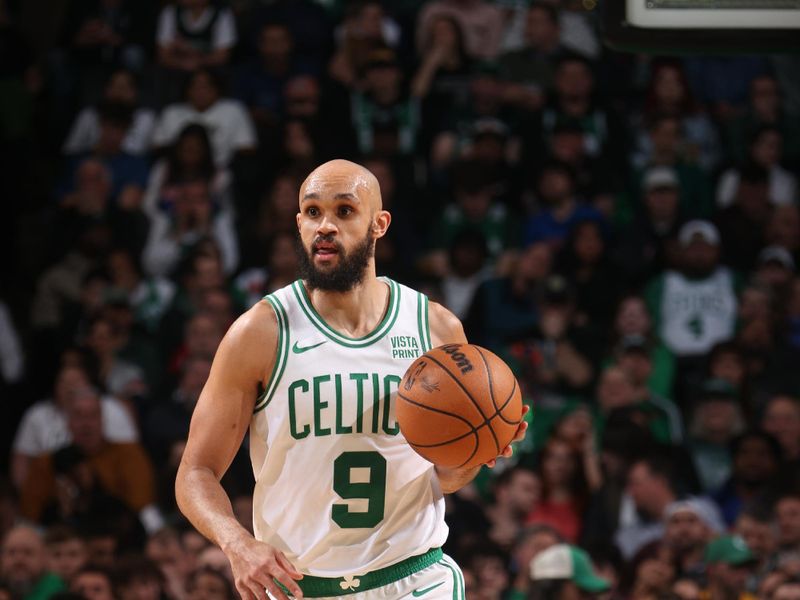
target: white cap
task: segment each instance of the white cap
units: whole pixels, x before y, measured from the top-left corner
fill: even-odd
[[[770,246],[765,248],[760,252],[758,261],[760,265],[770,262],[775,262],[779,263],[788,270],[794,271],[795,267],[795,262],[790,252],[785,248],[781,246]]]
[[[661,166],[657,166],[649,169],[644,176],[643,182],[643,186],[646,191],[658,188],[679,188],[679,179],[675,170],[669,167]]]
[[[706,498],[700,497],[690,497],[685,499],[670,503],[666,508],[664,514],[664,521],[668,521],[673,515],[683,512],[690,512],[694,514],[708,527],[715,533],[719,534],[725,531],[725,525],[719,510],[715,504]]]
[[[711,222],[703,220],[692,220],[683,225],[679,232],[678,239],[682,246],[688,246],[695,237],[699,236],[707,243],[714,246],[718,246],[720,242],[720,235],[718,230]]]

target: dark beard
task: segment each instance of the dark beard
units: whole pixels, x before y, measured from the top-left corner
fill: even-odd
[[[369,261],[374,255],[375,244],[369,229],[364,239],[349,252],[345,252],[343,246],[331,236],[319,236],[313,242],[322,241],[335,244],[338,252],[339,260],[339,265],[328,271],[321,271],[314,266],[313,259],[313,250],[307,250],[302,246],[302,241],[298,238],[297,248],[300,262],[299,271],[309,290],[319,289],[324,291],[339,292],[348,292],[363,281]]]

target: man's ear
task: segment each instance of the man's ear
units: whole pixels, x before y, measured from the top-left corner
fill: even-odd
[[[376,213],[373,219],[372,227],[372,231],[376,239],[385,236],[391,222],[391,215],[388,211],[382,210]]]

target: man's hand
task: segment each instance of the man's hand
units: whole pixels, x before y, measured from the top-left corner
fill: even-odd
[[[525,414],[529,411],[529,406],[523,404],[522,416],[517,430],[511,442],[505,447],[497,458],[503,457],[507,458],[513,456],[513,449],[512,444],[520,441],[524,439],[529,424],[524,419]],[[496,459],[492,459],[485,464],[492,469],[496,464]]]
[[[269,545],[258,541],[251,537],[243,537],[238,542],[231,544],[223,549],[230,562],[237,590],[244,600],[267,600],[268,596],[264,589],[276,600],[287,600],[287,596],[273,579],[279,581],[296,598],[303,598],[302,592],[295,581],[303,577],[281,552]]]

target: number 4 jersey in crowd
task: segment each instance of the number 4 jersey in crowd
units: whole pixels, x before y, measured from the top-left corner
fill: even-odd
[[[428,300],[424,295],[388,279],[381,279],[389,288],[389,305],[381,322],[366,337],[350,338],[332,329],[315,310],[300,280],[266,297],[275,312],[279,329],[278,350],[273,372],[255,407],[250,433],[250,449],[256,483],[253,496],[255,537],[282,550],[293,564],[304,573],[320,577],[346,577],[382,569],[441,546],[447,538],[443,496],[432,464],[419,457],[405,441],[395,420],[394,399],[403,374],[414,359],[431,347],[428,319]]]

